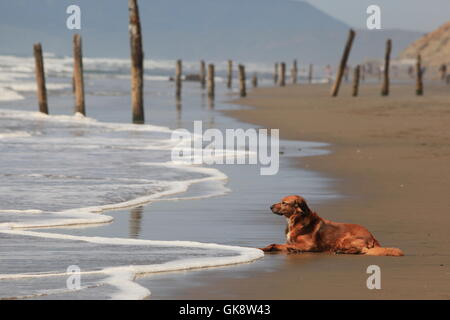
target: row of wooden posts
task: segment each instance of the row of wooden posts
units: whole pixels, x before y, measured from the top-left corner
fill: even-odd
[[[273,80],[275,84],[281,86],[285,86],[286,84],[286,63],[282,62],[280,63],[275,63],[274,76]],[[293,65],[291,70],[291,74],[292,84],[297,84],[298,78],[298,69],[297,60],[293,60]],[[312,84],[313,78],[313,64],[309,64],[308,77],[308,82]]]
[[[340,64],[338,69],[336,78],[331,91],[331,97],[337,97],[339,92],[340,86],[346,69],[349,56],[351,51],[352,45],[356,35],[355,31],[351,29],[349,33]],[[386,44],[384,62],[384,66],[382,83],[381,94],[383,96],[388,96],[390,92],[390,61],[392,49],[392,39],[387,39]],[[419,54],[416,61],[416,95],[420,96],[423,95],[423,81],[422,62],[421,55]],[[357,65],[354,69],[352,92],[352,96],[358,96],[359,86],[361,74],[361,66]]]
[[[200,61],[200,66],[199,81],[203,89],[207,88],[208,96],[213,99],[215,95],[215,64],[208,64],[208,71],[206,71],[206,65],[204,61]],[[175,77],[174,79],[175,83],[176,92],[175,94],[177,98],[181,98],[182,88],[182,60],[176,60]],[[240,84],[240,96],[245,98],[246,94],[246,80],[245,65],[239,65],[238,68]],[[228,60],[227,88],[232,89],[233,69],[233,64],[232,60]],[[254,75],[252,82],[255,88],[257,85],[257,77],[258,76]]]
[[[144,123],[143,81],[144,71],[144,56],[143,52],[141,27],[137,0],[129,0],[129,29],[131,49],[131,92],[132,118],[134,123]],[[73,80],[75,99],[75,112],[86,116],[82,54],[82,45],[81,36],[77,34],[73,37],[73,55],[74,59]],[[34,47],[37,92],[40,112],[48,114],[48,107],[44,69],[44,63],[41,44],[37,43]],[[354,30],[350,30],[331,93],[332,98],[338,96],[341,83],[347,67],[348,60],[356,33]],[[200,81],[202,88],[207,87],[208,96],[214,99],[215,91],[215,64],[209,64],[206,72],[206,62],[200,61]],[[385,60],[381,95],[385,96],[389,95],[389,75],[390,59],[392,48],[392,41],[388,39],[386,45]],[[286,86],[286,63],[275,63],[274,82],[280,86]],[[178,60],[176,64],[175,79],[176,97],[180,99],[182,90],[182,61]],[[240,97],[247,96],[245,66],[240,64],[238,68]],[[416,90],[417,95],[423,95],[421,59],[420,54],[417,59]],[[358,64],[354,69],[352,96],[358,96],[359,85],[361,74],[361,68]],[[233,62],[228,60],[227,88],[232,88],[233,70]],[[292,83],[297,84],[298,69],[297,62],[295,59],[291,71]],[[309,64],[308,82],[313,82],[313,65]],[[258,87],[258,79],[255,73],[251,81],[254,87]]]

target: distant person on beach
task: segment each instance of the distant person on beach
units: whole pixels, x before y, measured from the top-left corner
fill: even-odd
[[[329,83],[332,81],[333,74],[332,67],[329,65],[328,64],[325,68],[325,71],[326,77]]]
[[[345,82],[348,82],[349,80],[350,67],[348,66],[346,66],[344,72],[344,78]]]
[[[410,78],[414,78],[414,70],[413,66],[409,66],[408,70],[408,74]]]

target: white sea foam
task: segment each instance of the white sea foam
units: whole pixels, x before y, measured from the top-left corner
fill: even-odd
[[[106,245],[123,245],[144,246],[167,247],[190,248],[197,248],[209,250],[222,250],[229,251],[231,255],[218,257],[181,259],[164,263],[151,264],[145,265],[135,265],[115,267],[109,267],[99,270],[82,271],[80,275],[104,274],[110,276],[103,281],[110,285],[116,287],[119,291],[110,296],[113,299],[142,299],[150,295],[150,291],[134,282],[136,276],[143,276],[158,273],[217,267],[251,262],[263,257],[263,252],[259,249],[222,245],[210,243],[203,243],[187,241],[162,241],[96,237],[87,237],[28,231],[0,229],[0,233],[12,235],[17,235],[50,239],[61,240],[81,241],[91,243]],[[0,274],[0,280],[22,279],[33,278],[67,276],[67,273],[28,273],[26,274]]]

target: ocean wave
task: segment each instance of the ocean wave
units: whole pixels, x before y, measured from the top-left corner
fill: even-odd
[[[228,177],[218,169],[170,162],[170,151],[174,143],[170,138],[172,131],[162,126],[103,123],[81,115],[67,116],[50,116],[35,112],[0,110],[0,121],[10,126],[0,143],[3,167],[0,172],[6,188],[0,192],[3,196],[0,209],[0,234],[16,237],[24,236],[49,240],[68,241],[75,247],[79,242],[95,244],[123,246],[147,246],[151,252],[161,247],[189,250],[176,256],[179,257],[163,263],[148,261],[139,265],[132,265],[133,258],[117,266],[105,266],[100,269],[92,267],[82,272],[82,276],[101,275],[105,278],[95,283],[92,288],[103,286],[116,288],[106,295],[114,299],[142,299],[151,293],[133,281],[136,277],[161,272],[177,271],[228,265],[250,262],[262,257],[262,251],[255,249],[194,242],[121,239],[117,238],[82,237],[28,230],[61,227],[77,227],[110,223],[114,219],[104,213],[108,211],[139,206],[158,201],[170,201],[205,198],[224,194],[230,190],[225,185]],[[64,271],[34,272],[30,270],[25,273],[0,274],[0,281],[14,281],[19,279],[50,278],[68,276]],[[49,290],[42,288],[33,293],[18,293],[16,297],[35,298],[51,295],[63,295],[68,292],[63,288]],[[209,186],[196,196],[182,197],[193,184]],[[200,256],[188,253],[193,250],[208,250]],[[94,203],[104,202],[81,207],[80,203]],[[123,166],[132,159],[134,166]],[[227,253],[216,257],[218,251]],[[83,287],[83,293],[92,289]]]

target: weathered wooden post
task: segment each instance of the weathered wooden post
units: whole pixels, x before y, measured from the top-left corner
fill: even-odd
[[[200,66],[200,81],[202,89],[205,89],[206,85],[206,66],[204,61],[202,60],[201,59]]]
[[[416,95],[421,96],[423,95],[423,80],[422,76],[423,76],[421,60],[421,56],[420,53],[417,57],[416,66]]]
[[[286,69],[286,65],[283,61],[281,64],[280,62],[280,69],[279,80],[279,84],[281,87],[285,86],[285,79]]]
[[[277,63],[275,63],[274,68],[274,84],[277,85],[278,83],[279,68],[279,64]]]
[[[85,106],[84,77],[83,74],[82,49],[82,44],[81,37],[78,33],[73,36],[73,44],[74,66],[73,76],[75,87],[75,113],[79,113],[85,116],[86,115]]]
[[[382,96],[388,96],[389,94],[389,86],[390,82],[389,75],[390,61],[390,57],[392,49],[392,40],[388,39],[386,43],[385,56],[384,71],[383,76],[382,93],[381,91]]]
[[[33,46],[34,51],[35,63],[35,72],[37,87],[37,95],[39,106],[39,111],[45,114],[48,114],[48,108],[47,97],[45,77],[44,64],[42,52],[42,47],[40,43],[38,43]]]
[[[240,97],[246,97],[246,81],[245,66],[243,65],[239,65],[239,70],[240,88]]]
[[[353,85],[353,89],[352,96],[357,98],[359,89],[360,75],[360,65],[357,65],[354,70]]]
[[[441,81],[445,82],[446,81],[447,73],[447,63],[446,65],[445,63],[441,65],[439,69]]]
[[[258,86],[258,78],[257,73],[254,73],[252,80],[252,82],[253,88],[257,88]]]
[[[298,73],[298,71],[297,60],[294,60],[293,63],[292,69],[291,71],[292,83],[295,84],[297,83]]]
[[[214,64],[209,64],[208,67],[208,82],[207,80],[208,88],[208,97],[210,98],[214,98],[215,94],[215,69]]]
[[[332,88],[331,94],[334,98],[338,95],[343,76],[347,65],[348,58],[350,54],[352,46],[355,36],[355,31],[351,29],[350,29],[347,41],[344,50],[338,71],[335,82]]]
[[[143,90],[143,62],[143,58],[144,58],[142,46],[142,39],[141,28],[138,5],[137,0],[128,0],[129,12],[129,29],[131,53],[131,91],[132,115],[133,123],[142,124],[145,120],[144,113]]]
[[[176,97],[179,99],[181,97],[182,83],[182,60],[177,60],[176,65],[175,81],[176,91]]]
[[[310,64],[309,67],[308,76],[308,80],[309,84],[311,84],[313,80],[313,68],[314,68],[313,64]]]
[[[228,65],[227,82],[227,88],[230,89],[232,88],[232,84],[233,70],[233,64],[232,60],[228,60]]]

